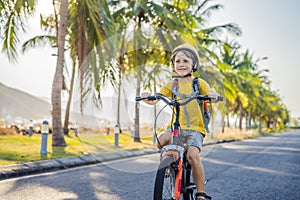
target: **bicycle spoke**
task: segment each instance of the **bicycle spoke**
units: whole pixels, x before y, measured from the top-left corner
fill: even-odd
[[[171,167],[167,168],[165,172],[165,176],[163,186],[163,190],[162,199],[165,200],[172,200],[173,198],[175,183],[175,175],[173,169],[171,169],[169,168]]]

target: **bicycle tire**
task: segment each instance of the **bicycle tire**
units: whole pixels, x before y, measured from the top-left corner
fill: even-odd
[[[159,165],[156,175],[155,182],[154,191],[154,195],[153,199],[156,200],[173,200],[174,191],[175,187],[176,173],[172,166],[171,165],[174,161],[174,159],[172,155],[171,155],[162,159],[162,160]]]
[[[191,169],[187,167],[185,168],[185,172],[183,176],[184,181],[181,183],[183,184],[182,186],[184,190],[183,195],[183,200],[195,200],[196,189],[196,185],[195,187],[194,183],[191,183],[191,177],[192,179],[191,173]],[[188,187],[190,188],[187,188]]]
[[[194,197],[192,193],[186,193],[184,194],[183,195],[183,199],[186,200],[194,200]]]

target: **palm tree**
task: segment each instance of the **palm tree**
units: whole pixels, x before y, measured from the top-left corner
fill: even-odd
[[[57,42],[57,47],[58,51],[56,68],[53,82],[52,87],[52,146],[66,146],[66,142],[65,141],[62,127],[61,114],[61,96],[63,81],[63,75],[62,77],[63,71],[64,61],[65,43],[65,39],[67,34],[68,16],[68,0],[62,0],[60,6],[59,16],[60,16],[58,27]]]
[[[230,110],[232,101],[233,102],[237,95],[235,83],[238,80],[235,72],[233,71],[231,66],[235,63],[237,58],[236,54],[238,47],[233,47],[236,45],[234,44],[223,43],[222,47],[219,47],[220,51],[220,58],[216,63],[217,68],[219,69],[223,77],[222,78],[224,86],[225,100],[225,101],[229,106],[226,107],[225,111],[225,115],[227,118],[227,127],[230,127],[229,120],[229,116],[231,109]]]
[[[98,0],[96,1],[85,0],[83,1],[74,1],[71,6],[70,11],[70,40],[69,44],[70,46],[71,56],[76,58],[80,73],[81,104],[82,104],[90,86],[97,89],[105,82],[106,78],[110,76],[110,70],[113,68],[108,61],[111,60],[114,48],[109,39],[114,33],[114,22],[109,10],[107,2]],[[84,86],[86,80],[92,77],[94,79],[92,83]],[[100,89],[96,91],[100,93]]]
[[[238,105],[242,107],[240,111],[240,121],[239,126],[241,130],[242,126],[242,119],[246,114],[246,118],[248,122],[246,126],[249,126],[250,119],[247,119],[246,111],[248,110],[249,115],[251,112],[251,107],[257,105],[255,104],[259,104],[259,102],[257,102],[257,94],[259,93],[259,89],[263,87],[270,82],[263,76],[259,75],[268,71],[266,70],[262,70],[258,71],[258,63],[267,58],[258,59],[254,61],[253,59],[253,55],[250,55],[249,50],[245,50],[247,51],[241,56],[242,60],[236,65],[235,64],[234,69],[238,70],[239,74],[242,78],[242,80],[241,84],[239,88],[242,93],[245,94],[247,100],[247,104],[246,105],[240,104]]]
[[[18,36],[21,31],[26,32],[26,21],[29,17],[35,13],[37,2],[36,0],[29,1],[25,0],[7,0],[0,2],[0,32],[1,36],[4,35],[4,37],[0,37],[0,41],[2,46],[2,51],[7,54],[8,61],[17,62],[18,50],[17,44],[18,45],[20,41]]]
[[[3,51],[6,52],[10,61],[16,61],[18,53],[17,52],[17,44],[19,43],[18,32],[18,28],[25,32],[26,17],[27,18],[35,12],[37,1],[18,0],[16,1],[5,1],[0,3],[0,28],[1,34],[3,28],[5,36],[3,40]],[[60,33],[61,39],[59,43],[60,48],[58,51],[59,56],[58,57],[57,68],[53,86],[53,94],[52,96],[54,101],[53,106],[53,116],[60,116],[60,95],[58,91],[61,91],[62,79],[59,74],[62,70],[64,49],[64,36]],[[63,136],[60,134],[61,124],[59,120],[58,121],[54,119],[53,122],[53,146],[66,146]],[[49,37],[41,36],[37,37],[23,45],[23,51],[25,51],[26,46],[35,45],[35,43],[43,38],[49,38],[53,43],[53,38]],[[67,18],[67,11],[66,15],[62,15],[61,19],[61,23],[60,27],[65,27],[63,20]],[[68,9],[67,8],[68,4],[64,5],[67,1],[61,4],[61,11],[64,12],[64,8]]]
[[[106,2],[98,1],[91,4],[90,0],[78,2],[72,1],[70,8],[70,16],[69,16],[67,44],[66,48],[69,50],[73,64],[72,75],[70,81],[69,95],[64,122],[64,133],[68,134],[68,127],[70,108],[70,104],[72,99],[72,95],[76,68],[78,68],[80,72],[81,103],[81,108],[89,91],[94,87],[97,88],[105,81],[106,74],[108,67],[104,67],[104,59],[103,54],[108,55],[107,51],[103,53],[103,47],[108,46],[106,42],[103,42],[109,35],[112,29],[112,19],[109,15],[108,8]],[[44,29],[50,34],[37,36],[24,43],[23,48],[24,51],[30,47],[35,47],[42,46],[49,42],[53,46],[57,46],[58,23],[57,19],[59,14],[57,10],[54,10],[54,15],[49,16],[46,18],[41,18],[41,23]],[[103,57],[98,61],[93,59],[98,53],[98,57]],[[94,82],[85,82],[89,80],[92,73]],[[63,85],[65,85],[64,81],[67,77],[63,77]],[[56,37],[51,35],[56,32]],[[100,7],[107,9],[96,9]],[[93,98],[98,99],[100,95]]]
[[[201,27],[205,17],[210,14],[209,9],[215,10],[221,7],[217,5],[210,7],[210,9],[203,8],[208,4],[208,1],[204,1],[204,3],[197,7],[195,1],[188,1],[188,3],[181,1],[176,1],[172,3],[168,1],[158,3],[150,1],[127,1],[126,5],[120,6],[114,13],[115,20],[124,26],[124,32],[128,31],[126,25],[130,22],[134,24],[133,27],[135,38],[134,47],[139,49],[135,51],[133,51],[138,53],[139,57],[133,57],[132,61],[133,61],[136,70],[137,80],[137,89],[136,94],[139,95],[141,84],[145,79],[141,77],[149,76],[148,75],[144,68],[145,64],[155,60],[155,57],[163,58],[159,62],[168,66],[171,49],[183,42],[188,42],[189,38],[192,38],[196,35],[200,35],[196,37],[201,39],[201,41],[193,39],[195,44],[200,42],[204,45],[203,48],[207,48],[207,44],[214,30],[228,29],[229,27],[239,33],[238,29],[233,25],[228,25],[220,26],[215,28],[213,27],[202,31],[204,32],[199,31],[199,27]],[[139,124],[139,119],[138,102],[136,108],[136,116],[135,120],[136,134],[135,138],[139,138],[139,134],[138,130]],[[146,33],[143,27],[147,27],[148,31],[150,28],[152,33]],[[148,83],[143,84],[148,87],[150,82],[155,81],[148,78]],[[205,38],[200,36],[204,34],[205,32]],[[127,66],[133,66],[129,62]],[[148,34],[148,39],[144,37]],[[143,48],[143,52],[138,50]],[[217,42],[217,40],[210,39],[213,41]],[[134,56],[138,54],[130,54]],[[151,77],[155,79],[155,75]],[[124,23],[121,23],[122,19]],[[138,141],[140,139],[134,139]]]
[[[239,119],[239,128],[242,129],[242,120],[245,112],[245,108],[247,107],[251,97],[253,89],[252,86],[255,86],[250,82],[254,80],[252,73],[247,66],[253,65],[253,61],[249,61],[248,57],[240,54],[239,49],[240,51],[240,47],[237,43],[230,44],[224,43],[221,50],[221,59],[216,63],[221,72],[224,77],[224,86],[226,97],[226,102],[230,103],[226,111],[227,118],[230,112],[238,113]],[[229,128],[229,117],[227,120],[227,125]],[[243,59],[240,58],[243,57]],[[248,93],[251,92],[251,94]]]
[[[75,76],[76,67],[78,68],[80,79],[80,93],[81,91],[80,99],[81,111],[84,103],[89,92],[93,90],[88,88],[98,88],[105,82],[106,72],[108,71],[106,66],[104,66],[104,55],[110,58],[112,54],[107,54],[107,50],[112,46],[103,42],[112,32],[112,18],[110,15],[106,1],[101,1],[91,2],[87,0],[78,2],[72,1],[70,8],[69,24],[68,41],[67,39],[70,51],[70,56],[72,59],[73,65],[70,89],[64,124],[64,133],[68,132],[69,113]],[[93,97],[96,102],[100,96],[100,90],[99,95]],[[89,81],[92,73],[92,81]],[[93,87],[89,87],[91,83]],[[102,53],[104,49],[106,52]]]
[[[58,22],[58,18],[59,13],[56,9],[55,1],[53,1],[54,14],[46,17],[41,16],[40,19],[41,28],[48,33],[44,35],[42,35],[34,36],[34,37],[24,42],[22,46],[22,53],[24,53],[28,50],[32,48],[39,48],[44,46],[48,44],[48,45],[53,47],[57,47]],[[71,106],[73,88],[74,86],[75,72],[74,63],[70,79],[70,87],[68,91],[69,95],[65,113],[65,117],[63,131],[66,136],[68,133],[69,120],[70,110],[70,104]],[[65,81],[66,79],[66,74],[63,74],[63,85],[62,89],[67,90]]]
[[[254,60],[252,54],[251,56],[248,49],[243,53],[240,52],[239,45],[225,43],[221,50],[221,58],[218,60],[217,65],[224,78],[225,93],[227,102],[232,103],[227,110],[227,116],[230,112],[239,113],[240,120],[239,128],[242,129],[241,122],[247,111],[246,118],[248,122],[246,127],[250,129],[251,120],[259,120],[260,124],[262,124],[262,120],[270,124],[270,121],[276,121],[280,118],[278,113],[282,114],[283,118],[278,121],[285,121],[288,117],[287,112],[281,104],[281,100],[270,90],[270,82],[266,74],[268,70],[259,68],[259,62],[266,59],[265,57]]]
[[[127,62],[127,65],[133,67],[130,69],[134,70],[137,78],[137,82],[136,95],[139,95],[141,87],[142,77],[144,69],[143,69],[148,59],[148,54],[150,38],[154,36],[145,37],[145,34],[142,29],[143,25],[152,23],[153,19],[151,17],[155,17],[150,9],[162,9],[169,13],[168,10],[155,3],[151,1],[129,1],[126,6],[121,7],[115,11],[114,17],[116,18],[116,22],[120,24],[120,28],[119,33],[124,36],[129,31],[127,24],[132,23],[134,24],[132,29],[133,35],[132,43],[129,43],[129,41],[124,41],[125,37],[122,37],[121,43],[119,65],[120,69],[122,69],[125,61],[123,55],[125,54],[132,59],[127,59],[133,62]],[[135,110],[135,131],[134,142],[140,142],[139,127],[139,106],[137,102]],[[121,73],[124,73],[124,70],[119,70],[119,82],[121,79]],[[127,50],[128,51],[124,52],[125,45]],[[120,87],[120,81],[119,83],[119,89]],[[162,21],[164,19],[159,19]]]

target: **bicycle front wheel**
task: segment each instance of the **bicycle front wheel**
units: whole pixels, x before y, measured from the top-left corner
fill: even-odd
[[[173,155],[172,157],[171,155],[164,158],[159,165],[156,176],[154,190],[154,200],[173,200],[174,192],[175,188],[176,174],[172,166],[170,165],[174,162]]]

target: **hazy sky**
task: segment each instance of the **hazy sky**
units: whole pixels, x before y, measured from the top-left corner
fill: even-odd
[[[272,89],[278,91],[288,109],[291,110],[293,115],[300,116],[300,93],[298,88],[299,84],[300,68],[298,60],[300,56],[300,14],[299,10],[300,6],[300,0],[219,0],[215,2],[222,4],[224,8],[214,14],[211,18],[211,24],[215,25],[224,23],[233,22],[239,25],[243,31],[243,35],[237,39],[244,49],[249,49],[255,58],[269,57],[268,59],[259,63],[264,67],[270,70],[269,77],[272,82]],[[51,87],[57,58],[50,55],[56,52],[49,48],[39,48],[41,49],[32,50],[19,57],[17,64],[10,64],[7,60],[5,54],[0,54],[0,81],[8,86],[22,90],[36,96],[51,97]],[[22,36],[22,39],[27,39],[42,32],[39,29],[39,21],[37,17],[36,19],[30,21],[31,28],[28,33]],[[51,0],[40,2],[40,8],[38,12],[48,13],[52,11]]]
[[[300,82],[299,78],[300,72],[299,60],[300,54],[300,20],[300,14],[299,10],[300,6],[300,1],[296,0],[219,0],[218,2],[224,6],[223,10],[215,14],[211,19],[212,24],[219,24],[227,22],[233,22],[238,24],[241,28],[243,32],[243,35],[237,39],[244,49],[249,49],[257,59],[267,56],[267,60],[260,62],[263,67],[270,70],[269,77],[272,83],[271,84],[273,90],[277,91],[292,114],[300,117],[300,95],[298,87]]]

